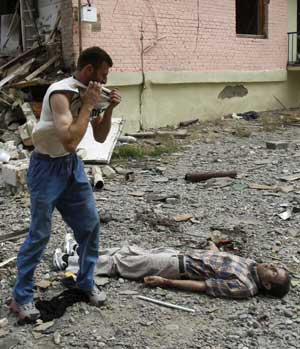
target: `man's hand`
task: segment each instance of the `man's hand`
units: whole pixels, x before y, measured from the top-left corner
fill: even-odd
[[[121,102],[121,96],[119,90],[115,89],[114,88],[111,92],[110,97],[110,105],[113,109],[114,108]]]
[[[209,240],[208,243],[208,250],[218,252],[219,250],[215,243],[211,240]]]
[[[165,283],[164,282],[165,279],[159,276],[148,276],[144,278],[145,285],[146,284],[152,286],[161,286]]]
[[[90,81],[88,86],[86,90],[79,95],[81,95],[81,99],[83,103],[84,106],[91,110],[98,104],[100,100],[101,90],[101,83],[97,82]]]

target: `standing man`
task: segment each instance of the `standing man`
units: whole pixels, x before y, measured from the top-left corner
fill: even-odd
[[[99,241],[99,218],[94,199],[92,189],[85,174],[83,164],[76,154],[76,149],[83,137],[90,122],[92,127],[95,140],[101,143],[104,142],[110,130],[113,109],[120,103],[121,97],[117,90],[112,90],[109,97],[109,104],[101,118],[102,106],[98,104],[101,99],[101,86],[106,83],[109,70],[113,64],[112,60],[106,52],[98,47],[91,47],[81,53],[74,76],[55,83],[50,86],[44,98],[41,116],[40,120],[32,136],[35,149],[32,155],[28,172],[28,186],[31,198],[31,223],[29,233],[19,252],[17,260],[18,275],[13,292],[13,298],[10,308],[22,319],[36,320],[40,315],[33,302],[34,272],[41,258],[50,236],[51,228],[51,219],[54,208],[58,210],[67,224],[73,229],[79,248],[79,272],[77,278],[77,287],[85,292],[93,305],[98,306],[104,302],[106,296],[94,285],[93,274],[98,257]]]

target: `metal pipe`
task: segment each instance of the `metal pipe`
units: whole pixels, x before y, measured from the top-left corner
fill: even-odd
[[[143,300],[156,304],[164,306],[171,308],[182,310],[189,312],[195,313],[195,310],[193,309],[188,308],[165,302],[150,298],[142,296],[137,296],[137,298]]]
[[[79,54],[81,54],[82,50],[82,38],[81,21],[81,0],[78,0],[78,28],[79,44]]]
[[[195,173],[187,173],[185,176],[185,180],[191,182],[196,182],[205,181],[211,178],[216,178],[225,177],[236,178],[237,174],[237,172],[235,171],[225,171],[221,172],[215,172]]]

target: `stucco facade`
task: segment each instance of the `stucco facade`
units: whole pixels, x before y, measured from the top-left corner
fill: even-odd
[[[193,117],[208,118],[219,117],[230,112],[238,112],[250,110],[262,110],[280,108],[275,96],[288,106],[298,106],[298,72],[287,74],[287,31],[295,23],[297,4],[295,0],[275,0],[269,2],[267,16],[267,38],[241,37],[236,34],[236,0],[230,0],[154,0],[150,1],[140,0],[115,1],[93,0],[92,5],[98,8],[98,23],[81,23],[82,48],[97,45],[107,50],[115,62],[108,85],[119,87],[124,96],[122,104],[116,112],[127,120],[126,130],[132,130],[169,125]],[[72,65],[78,56],[79,48],[78,0],[63,1],[62,26],[64,57],[67,65]],[[243,86],[248,92],[242,97],[224,96],[221,92],[228,86]]]

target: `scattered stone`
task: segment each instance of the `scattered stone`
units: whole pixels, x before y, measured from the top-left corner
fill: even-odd
[[[122,295],[131,296],[139,294],[139,292],[130,290],[123,290],[125,291],[120,291],[119,294]]]
[[[176,222],[185,222],[190,220],[194,217],[193,216],[192,214],[184,214],[180,215],[175,216],[175,218],[174,218]]]
[[[8,319],[7,318],[4,318],[0,319],[0,328],[3,328],[7,326],[8,324]]]
[[[46,322],[39,325],[33,328],[34,331],[37,332],[44,332],[54,325],[54,321],[49,321],[51,322]]]
[[[266,144],[267,149],[271,149],[273,150],[278,149],[282,149],[286,150],[288,147],[289,143],[285,141],[267,141]]]
[[[116,173],[114,169],[107,165],[106,167],[105,165],[102,169],[102,172],[105,177],[111,179],[115,177]]]
[[[56,345],[60,345],[61,341],[61,335],[60,333],[56,331],[53,336],[53,340]]]
[[[129,192],[129,195],[136,197],[143,197],[145,194],[145,192],[138,191],[136,192]]]
[[[101,287],[106,285],[110,283],[110,279],[107,277],[94,276],[94,280],[97,286],[101,286]]]
[[[26,179],[28,167],[29,165],[28,160],[21,160],[17,161],[11,162],[7,164],[2,164],[2,178],[4,183],[10,185],[14,187],[23,186],[26,184]]]
[[[40,288],[42,289],[46,289],[50,287],[51,286],[51,282],[48,280],[43,280],[36,282],[36,284],[35,285]]]
[[[106,224],[113,220],[113,217],[111,213],[106,210],[104,210],[100,209],[98,213],[99,213],[100,221],[102,223]]]

